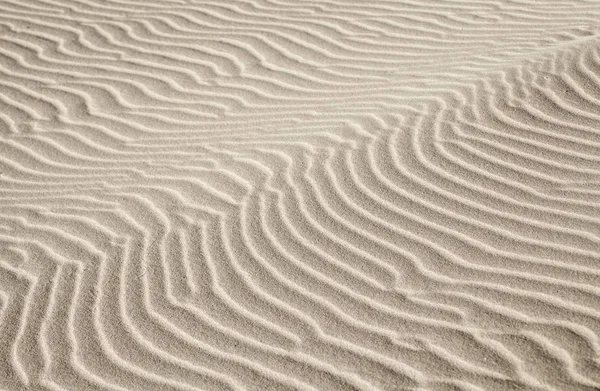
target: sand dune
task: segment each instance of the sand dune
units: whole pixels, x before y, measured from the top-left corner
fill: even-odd
[[[600,5],[597,1],[437,0],[357,1],[201,0],[158,1],[98,0],[0,0],[0,390],[600,390]]]

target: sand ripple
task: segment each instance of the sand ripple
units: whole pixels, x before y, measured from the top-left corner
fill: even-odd
[[[600,4],[594,1],[384,1],[174,0],[170,1],[0,0],[0,390],[600,390]]]

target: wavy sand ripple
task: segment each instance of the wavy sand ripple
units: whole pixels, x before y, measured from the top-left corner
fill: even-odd
[[[0,389],[12,390],[600,390],[600,5],[593,1],[347,1],[176,1],[0,0],[0,358]]]

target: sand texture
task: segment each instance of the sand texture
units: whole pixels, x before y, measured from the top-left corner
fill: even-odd
[[[600,0],[0,0],[0,391],[116,390],[121,391],[232,390],[599,391],[600,383]]]

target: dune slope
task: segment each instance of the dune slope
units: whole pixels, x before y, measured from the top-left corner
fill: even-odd
[[[461,0],[293,1],[289,0],[0,0],[0,390],[600,390],[600,5],[597,1]]]

